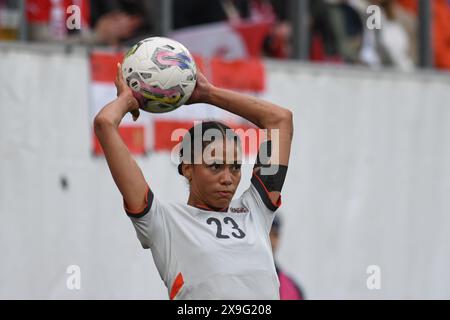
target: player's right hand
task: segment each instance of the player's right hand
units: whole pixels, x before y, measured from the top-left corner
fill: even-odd
[[[207,79],[200,71],[197,71],[197,75],[196,86],[189,99],[186,103],[187,105],[197,103],[208,103],[209,101],[209,97],[211,93],[213,86]]]
[[[139,104],[138,100],[134,97],[132,89],[127,85],[123,77],[121,69],[121,65],[119,62],[117,65],[117,71],[116,78],[114,82],[117,92],[117,97],[125,99],[127,107],[127,112],[131,113],[135,122],[140,115],[139,108]]]

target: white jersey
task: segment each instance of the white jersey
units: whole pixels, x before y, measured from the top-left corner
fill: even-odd
[[[220,212],[200,209],[186,204],[164,204],[153,197],[153,193],[149,190],[146,210],[139,214],[128,212],[143,248],[150,248],[157,268],[162,279],[168,289],[170,299],[279,299],[279,283],[275,268],[269,235],[276,207],[268,208],[263,187],[253,184],[239,198],[232,201],[226,212]]]

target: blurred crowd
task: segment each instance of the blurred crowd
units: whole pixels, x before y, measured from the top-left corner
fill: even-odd
[[[361,64],[371,66],[390,66],[405,70],[409,70],[418,65],[418,46],[419,30],[418,15],[419,5],[418,0],[320,0],[311,2],[311,15],[312,19],[311,32],[311,60],[320,61],[328,60],[341,62]],[[432,0],[431,5],[432,36],[434,56],[434,63],[437,68],[450,69],[450,0]],[[372,30],[366,25],[371,22],[372,11],[367,12],[367,7],[374,5],[381,9],[381,28]]]
[[[309,0],[309,59],[316,62],[360,64],[374,67],[389,66],[405,70],[414,69],[418,62],[418,0]],[[160,0],[25,0],[25,18],[27,22],[26,38],[31,41],[62,41],[70,43],[83,43],[89,45],[127,46],[147,36],[160,35],[163,31],[161,27],[163,17]],[[206,26],[211,23],[224,22],[236,25],[248,23],[262,23],[271,26],[264,31],[264,39],[261,43],[260,55],[280,59],[291,58],[292,48],[291,0],[173,0],[172,13],[172,28],[177,30],[201,25]],[[432,0],[432,32],[434,59],[434,65],[438,68],[450,70],[450,0]],[[15,39],[19,37],[18,28],[20,16],[17,0],[0,0],[0,40]],[[66,10],[72,5],[76,5],[79,9],[81,28],[67,28],[66,23],[74,11]],[[370,29],[367,22],[373,20],[373,12],[366,9],[371,5],[378,6],[381,17],[381,29]]]

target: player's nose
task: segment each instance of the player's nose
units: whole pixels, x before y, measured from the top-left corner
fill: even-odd
[[[220,183],[224,185],[231,185],[232,183],[232,174],[230,171],[230,167],[229,169],[227,165],[223,171],[222,169],[222,172],[220,176]]]

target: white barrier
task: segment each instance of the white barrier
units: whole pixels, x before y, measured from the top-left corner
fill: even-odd
[[[289,171],[283,195],[284,230],[278,259],[281,265],[300,282],[309,299],[369,299],[450,298],[450,215],[450,108],[450,78],[438,75],[400,74],[352,69],[268,62],[268,82],[266,98],[290,108],[294,113],[295,133]],[[62,51],[23,46],[0,46],[0,299],[110,299],[167,299],[167,293],[154,266],[150,252],[141,248],[131,224],[123,212],[121,198],[111,178],[104,159],[91,157],[90,124],[88,86],[89,75],[87,55],[82,49],[67,54]],[[149,155],[138,160],[157,197],[164,201],[186,201],[188,188],[165,153]],[[367,288],[367,267],[379,265],[381,289]],[[70,265],[80,266],[80,290],[76,288],[75,274],[67,274]],[[248,186],[249,167],[245,171],[239,192]]]

